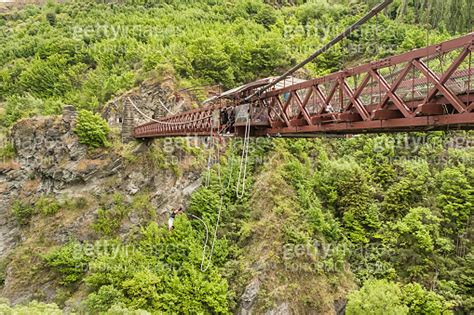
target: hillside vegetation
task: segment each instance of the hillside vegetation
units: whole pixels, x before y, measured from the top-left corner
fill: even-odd
[[[1,124],[7,127],[20,118],[28,115],[58,113],[64,104],[72,104],[82,109],[95,110],[115,95],[134,86],[143,79],[158,75],[161,71],[172,69],[180,79],[183,87],[219,83],[225,88],[277,73],[305,57],[333,37],[344,27],[358,19],[376,1],[346,3],[342,1],[314,1],[292,6],[282,6],[277,9],[260,1],[123,1],[109,4],[87,0],[55,4],[51,2],[42,7],[29,6],[23,10],[3,14],[0,22],[0,102],[4,102],[4,110],[0,119]],[[309,66],[306,75],[312,76],[337,70],[344,64],[352,61],[384,56],[426,45],[429,30],[429,42],[433,43],[449,37],[447,30],[465,32],[469,30],[468,1],[445,1],[429,6],[430,9],[439,8],[435,15],[430,13],[430,22],[437,22],[432,26],[424,25],[422,9],[429,1],[422,4],[407,0],[391,6],[388,12],[367,24],[362,30]],[[444,12],[462,12],[453,19]],[[405,20],[420,25],[404,24]],[[438,26],[438,31],[433,31],[433,26]],[[439,15],[444,18],[431,18]]]
[[[252,139],[245,189],[238,197],[242,142],[234,139],[216,151],[178,141],[157,141],[144,152],[135,152],[107,137],[110,129],[97,113],[107,101],[150,78],[160,80],[164,73],[173,76],[181,87],[218,84],[225,88],[279,73],[298,62],[364,14],[379,1],[220,1],[149,0],[109,2],[84,0],[30,7],[0,15],[0,124],[5,132],[22,118],[59,114],[64,106],[70,104],[81,110],[75,131],[81,142],[90,146],[90,155],[115,153],[125,160],[125,175],[131,169],[151,178],[163,173],[178,178],[193,168],[202,178],[202,185],[186,200],[187,212],[194,216],[177,216],[175,229],[171,234],[157,215],[155,197],[146,185],[131,197],[121,190],[121,173],[111,179],[104,194],[86,193],[82,196],[48,195],[18,200],[8,206],[23,236],[18,246],[0,265],[0,287],[5,286],[5,278],[17,279],[18,290],[46,282],[53,295],[39,292],[20,305],[0,304],[0,313],[17,314],[29,313],[54,314],[63,312],[122,314],[229,314],[251,309],[255,314],[284,309],[299,314],[333,314],[345,304],[347,314],[468,314],[474,311],[473,287],[474,271],[472,212],[474,204],[474,134],[470,132],[440,132],[311,139]],[[321,75],[355,64],[438,42],[471,30],[472,0],[430,1],[397,0],[389,9],[298,74],[301,78]],[[80,227],[88,237],[70,234],[66,237],[50,238],[61,219],[81,218],[91,212],[94,222]],[[16,152],[9,142],[0,149],[0,158],[10,160]],[[172,154],[195,157],[196,163],[171,163]],[[219,161],[207,171],[204,166],[209,154]],[[171,154],[164,149],[169,143],[177,150]]]

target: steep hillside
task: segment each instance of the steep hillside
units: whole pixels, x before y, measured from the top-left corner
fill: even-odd
[[[242,161],[242,140],[224,137],[163,139],[145,142],[132,141],[123,126],[132,102],[150,117],[197,107],[200,101],[223,89],[280,72],[301,60],[367,11],[376,1],[177,1],[86,1],[29,6],[0,15],[0,272],[0,313],[12,314],[345,314],[468,314],[474,312],[473,279],[474,134],[470,132],[441,132],[306,139],[252,138],[248,161]],[[440,41],[471,30],[472,1],[398,1],[352,36],[297,74],[303,78],[331,72],[343,67]],[[167,229],[168,210],[183,206],[186,214],[177,215],[173,232]],[[132,123],[144,122],[143,116],[135,115]]]

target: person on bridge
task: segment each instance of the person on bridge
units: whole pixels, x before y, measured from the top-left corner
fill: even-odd
[[[180,214],[184,212],[184,210],[182,206],[179,206],[179,207],[170,211],[168,222],[168,230],[171,231],[174,229],[174,220],[176,216],[176,215]]]

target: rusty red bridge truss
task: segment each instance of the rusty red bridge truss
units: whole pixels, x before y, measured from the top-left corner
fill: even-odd
[[[462,129],[474,129],[474,71],[473,66],[474,32],[465,36],[434,45],[341,71],[321,77],[296,83],[281,85],[258,94],[247,101],[245,99],[267,83],[271,78],[258,81],[224,93],[209,100],[204,107],[160,118],[134,128],[134,137],[139,138],[200,135],[205,136],[224,132],[242,136],[246,127],[249,126],[251,136],[310,136],[318,133],[343,134],[429,130]]]

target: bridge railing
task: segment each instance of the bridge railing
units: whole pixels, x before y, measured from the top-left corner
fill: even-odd
[[[213,130],[217,132],[218,128],[216,124],[215,109],[221,108],[219,106],[210,106],[208,107],[200,108],[166,117],[160,118],[143,125],[138,126],[134,130],[134,136],[137,138],[156,137],[157,135],[176,136],[189,134],[198,135],[208,135]]]
[[[272,133],[280,129],[305,126],[319,126],[337,123],[358,122],[367,122],[403,118],[407,119],[407,128],[413,123],[410,119],[426,115],[461,114],[471,112],[474,108],[474,70],[472,66],[472,52],[474,48],[474,32],[465,36],[445,42],[366,64],[277,90],[270,91],[254,99],[253,102],[268,107],[271,126],[274,130],[266,131]],[[324,127],[317,127],[312,130],[325,129]]]
[[[250,102],[252,108],[258,108],[269,121],[254,125],[252,135],[328,132],[341,133],[408,131],[419,129],[435,129],[446,126],[452,126],[466,129],[474,127],[474,71],[473,66],[474,32],[462,37],[355,67],[282,88],[268,91],[254,97]],[[222,103],[221,99],[209,106],[157,119],[134,129],[134,137],[139,138],[165,136],[206,135],[219,131],[219,110],[225,107],[233,107],[241,105],[237,96],[232,103]]]

